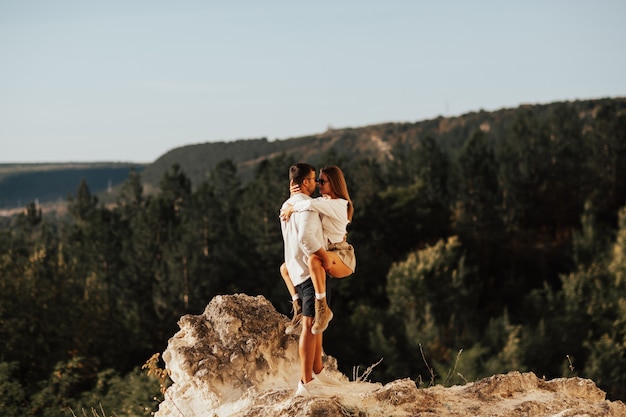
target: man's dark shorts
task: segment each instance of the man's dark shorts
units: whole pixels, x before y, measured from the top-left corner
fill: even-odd
[[[315,290],[311,279],[309,279],[295,287],[297,293],[302,301],[302,313],[304,317],[315,317]],[[327,304],[330,304],[331,294],[330,284],[330,280],[327,276],[326,283],[326,292]]]

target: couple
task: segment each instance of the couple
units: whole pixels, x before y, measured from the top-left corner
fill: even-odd
[[[345,278],[354,272],[356,262],[352,246],[346,242],[346,228],[352,218],[353,208],[342,171],[336,166],[323,167],[317,180],[314,166],[302,163],[290,167],[289,173],[291,196],[281,207],[281,227],[284,243],[285,264],[281,265],[280,272],[292,296],[294,307],[294,322],[301,308],[303,322],[299,343],[299,349],[301,376],[296,395],[308,395],[318,382],[332,383],[332,378],[325,373],[322,361],[322,333],[326,328],[332,316],[326,299],[330,296],[330,289],[326,285],[326,273],[335,278]],[[314,192],[318,183],[321,197],[314,199],[311,196]]]

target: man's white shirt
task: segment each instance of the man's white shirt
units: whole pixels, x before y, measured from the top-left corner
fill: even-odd
[[[291,279],[294,285],[298,285],[310,278],[310,272],[308,266],[308,260],[309,256],[324,246],[325,248],[321,221],[318,213],[310,210],[293,212],[288,221],[281,221],[281,227],[284,243],[284,259]],[[310,200],[311,197],[302,193],[297,193],[284,202],[282,208],[283,209],[289,204],[293,205],[300,201]]]

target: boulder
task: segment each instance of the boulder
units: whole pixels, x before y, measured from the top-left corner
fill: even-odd
[[[179,321],[180,330],[170,339],[163,358],[173,384],[167,390],[155,417],[179,417],[183,416],[210,417],[245,416],[249,417],[304,416],[344,417],[349,416],[539,416],[562,417],[626,416],[626,406],[620,401],[610,402],[592,380],[577,378],[541,379],[531,372],[511,372],[505,375],[497,375],[461,386],[418,388],[413,380],[406,378],[383,384],[359,380],[351,381],[337,370],[337,361],[329,355],[324,357],[325,367],[339,383],[325,386],[315,397],[295,397],[294,393],[299,379],[298,336],[284,334],[290,319],[281,314],[262,296],[234,295],[215,296],[201,315],[185,315]]]

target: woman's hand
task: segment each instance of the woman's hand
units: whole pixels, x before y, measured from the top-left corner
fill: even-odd
[[[286,221],[288,221],[290,217],[294,210],[293,207],[293,205],[289,204],[287,204],[284,209],[281,209],[280,212],[279,216],[281,220]]]
[[[300,192],[300,187],[299,185],[292,182],[290,185],[290,195],[292,195]]]

